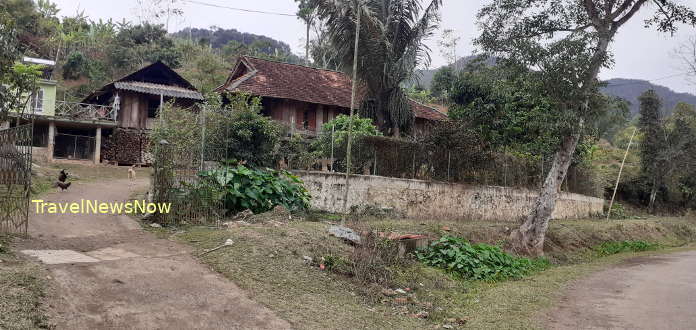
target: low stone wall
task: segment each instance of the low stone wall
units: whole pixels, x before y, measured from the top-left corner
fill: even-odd
[[[41,163],[44,164],[50,161],[49,157],[49,152],[47,147],[32,147],[32,154],[33,162],[37,163]]]
[[[364,207],[389,208],[409,218],[432,219],[489,220],[496,221],[517,221],[529,213],[536,201],[539,192],[518,188],[485,186],[477,186],[375,176],[351,175],[348,207]],[[330,212],[343,212],[343,202],[345,191],[345,174],[337,173],[296,171],[312,196],[311,207]],[[553,219],[572,219],[593,217],[603,214],[604,199],[569,193],[561,193],[553,215]]]

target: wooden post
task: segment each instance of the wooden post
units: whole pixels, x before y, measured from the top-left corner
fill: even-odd
[[[102,130],[101,126],[96,128],[95,140],[94,161],[95,164],[99,164],[100,162],[101,139],[102,134]]]

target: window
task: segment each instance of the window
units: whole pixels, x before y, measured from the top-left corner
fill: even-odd
[[[304,130],[308,130],[310,128],[309,119],[309,114],[310,116],[309,110],[305,110],[303,113],[303,118],[302,127]]]
[[[39,89],[33,93],[31,101],[31,109],[33,113],[42,113],[43,111],[43,101],[44,93],[43,89]]]
[[[150,99],[149,101],[148,99],[147,117],[150,118],[157,118],[157,117],[159,110],[160,105],[160,101],[159,99],[155,100],[154,99]]]

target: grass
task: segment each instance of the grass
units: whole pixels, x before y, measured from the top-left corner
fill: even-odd
[[[668,248],[655,253],[673,251],[669,247],[680,246],[696,240],[696,218],[656,218],[607,221],[597,220],[553,221],[549,229],[546,250],[554,266],[516,280],[500,281],[480,281],[462,280],[442,270],[426,266],[412,259],[402,263],[381,265],[389,271],[389,278],[380,278],[380,284],[366,284],[346,271],[346,263],[355,260],[353,247],[326,233],[328,223],[337,221],[334,215],[312,213],[308,220],[274,221],[232,225],[222,229],[199,227],[172,229],[157,229],[158,235],[169,235],[171,239],[192,245],[199,253],[217,246],[230,238],[235,245],[207,254],[200,260],[233,281],[249,293],[251,298],[265,305],[299,329],[342,328],[431,328],[445,325],[481,329],[491,328],[514,329],[539,327],[537,312],[552,305],[568,282],[581,276],[636,255],[636,253],[622,253],[600,258],[594,247],[606,242],[641,241],[657,243]],[[365,218],[349,225],[359,230],[367,229],[384,232],[415,233],[439,237],[449,235],[465,238],[474,243],[503,244],[513,224],[507,223],[446,221],[420,221],[384,218]],[[327,270],[320,270],[318,266],[322,257]],[[405,293],[394,294],[394,289],[404,289]]]
[[[634,252],[653,251],[658,249],[662,246],[657,243],[652,243],[640,240],[636,240],[634,241],[606,242],[599,245],[593,249],[597,252],[599,256],[606,256],[626,252]]]
[[[46,275],[40,267],[13,255],[9,247],[11,237],[0,235],[0,329],[42,329],[51,328],[43,302],[47,291]]]

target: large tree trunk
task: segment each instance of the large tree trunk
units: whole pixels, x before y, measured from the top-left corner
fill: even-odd
[[[564,137],[560,147],[556,154],[551,168],[546,178],[542,188],[541,193],[532,211],[520,227],[512,232],[510,238],[512,248],[515,253],[534,256],[539,256],[543,255],[543,248],[546,231],[553,211],[554,211],[560,187],[566,175],[580,137],[579,132],[573,135]]]

